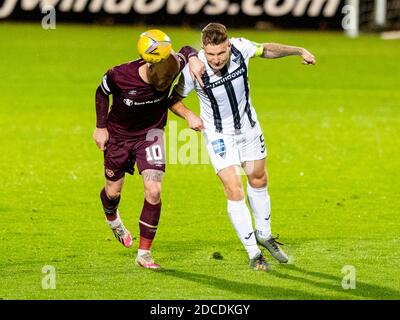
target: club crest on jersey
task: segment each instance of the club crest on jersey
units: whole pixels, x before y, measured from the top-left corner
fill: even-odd
[[[225,158],[226,152],[226,148],[223,139],[219,139],[211,142],[213,147],[214,153],[217,154],[223,158]]]
[[[234,62],[239,65],[242,63],[242,60],[240,56],[237,56],[233,58],[233,62]]]
[[[114,177],[115,174],[113,170],[109,169],[105,169],[105,172],[107,176],[111,178]]]
[[[133,101],[130,99],[127,98],[122,101],[128,106],[132,106],[133,105]]]

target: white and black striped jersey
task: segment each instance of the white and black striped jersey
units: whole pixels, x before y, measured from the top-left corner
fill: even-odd
[[[248,67],[249,59],[256,56],[257,48],[256,44],[244,38],[229,38],[231,45],[231,54],[229,62],[220,72],[216,73],[208,64],[202,49],[197,56],[206,65],[206,70],[203,76],[204,88],[201,87],[197,81],[193,81],[189,73],[188,64],[183,70],[179,80],[174,89],[177,94],[182,97],[186,97],[192,90],[196,90],[198,96],[200,100],[200,116],[204,123],[206,129],[227,134],[237,134],[242,132],[251,127],[255,126],[257,122],[257,117],[250,98],[248,78]]]

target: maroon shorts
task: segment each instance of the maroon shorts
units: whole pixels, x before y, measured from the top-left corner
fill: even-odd
[[[165,157],[164,136],[159,135],[151,138],[145,136],[140,138],[126,139],[116,138],[111,136],[106,146],[106,150],[104,152],[104,159],[105,177],[109,180],[116,181],[123,177],[126,172],[132,175],[134,172],[134,166],[136,162],[139,174],[144,170],[149,169],[159,170],[165,172]]]

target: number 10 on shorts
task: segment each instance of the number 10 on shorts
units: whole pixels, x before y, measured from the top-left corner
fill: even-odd
[[[146,153],[146,159],[148,162],[155,161],[159,161],[163,159],[163,156],[162,151],[160,145],[154,145],[150,146],[145,149]]]

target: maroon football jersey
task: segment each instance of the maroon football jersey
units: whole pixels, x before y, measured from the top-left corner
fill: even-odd
[[[123,138],[131,138],[146,135],[149,130],[157,128],[163,129],[166,125],[168,110],[167,100],[171,86],[162,92],[156,90],[154,86],[143,81],[139,74],[139,67],[146,63],[142,59],[138,59],[112,68],[104,75],[101,85],[102,90],[108,95],[112,94],[113,99],[111,109],[108,115],[107,124],[107,128],[111,135]],[[182,70],[187,60],[193,53],[196,54],[196,50],[189,47],[185,47],[177,54],[180,64],[180,71]]]
[[[114,135],[128,138],[147,134],[148,130],[155,128],[162,128],[165,126],[167,117],[167,106],[166,101],[169,91],[161,92],[157,91],[153,86],[144,82],[141,78],[138,70],[145,62],[141,59],[117,66],[109,70],[104,77],[101,85],[104,92],[108,94],[112,94],[113,99],[111,109],[108,115],[107,126],[110,133]]]

